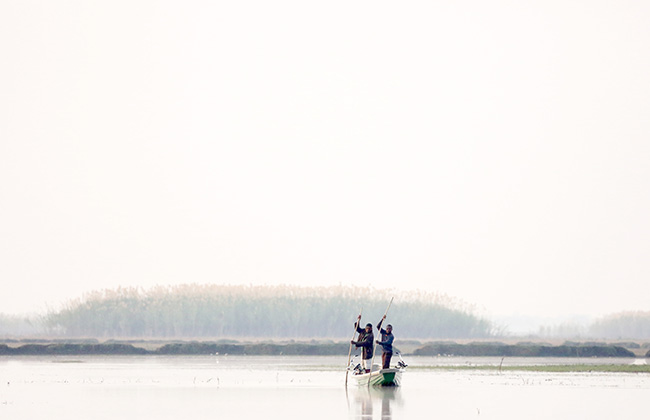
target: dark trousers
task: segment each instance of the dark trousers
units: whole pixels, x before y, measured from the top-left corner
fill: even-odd
[[[382,355],[382,361],[383,369],[388,369],[390,366],[390,362],[393,354],[392,352],[388,353],[384,352]]]

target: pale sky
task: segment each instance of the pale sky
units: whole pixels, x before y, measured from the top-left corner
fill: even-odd
[[[537,316],[598,315],[625,310],[650,310],[650,1],[325,1],[7,1],[0,2],[0,313],[41,311],[94,289],[176,283],[347,285],[438,291],[477,305],[489,315],[527,314]]]

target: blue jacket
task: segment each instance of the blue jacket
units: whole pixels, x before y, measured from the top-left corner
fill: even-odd
[[[393,349],[392,344],[394,340],[394,335],[391,333],[387,333],[386,329],[381,328],[381,326],[383,319],[378,323],[377,329],[378,328],[381,334],[381,338],[378,343],[382,346],[384,353],[393,353]]]

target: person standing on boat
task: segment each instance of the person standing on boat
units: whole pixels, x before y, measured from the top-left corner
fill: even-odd
[[[392,325],[388,324],[385,329],[382,329],[381,326],[386,317],[385,314],[379,322],[377,327],[381,336],[381,339],[376,341],[377,344],[381,345],[383,349],[382,360],[382,369],[386,369],[390,368],[390,363],[393,353],[393,349],[392,344],[394,340],[394,337],[392,333]]]
[[[362,365],[366,372],[370,372],[372,363],[374,342],[374,335],[372,329],[372,324],[368,323],[364,329],[360,328],[359,325],[361,318],[360,314],[355,325],[358,333],[359,333],[358,340],[356,341],[352,340],[350,344],[354,344],[357,347],[362,347]]]

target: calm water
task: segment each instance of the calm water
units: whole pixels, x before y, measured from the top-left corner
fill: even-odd
[[[598,373],[564,374],[525,372],[498,372],[499,358],[461,358],[409,357],[406,361],[411,365],[404,375],[402,387],[390,389],[359,389],[352,385],[345,391],[344,357],[262,357],[215,356],[195,357],[30,357],[0,358],[0,419],[208,419],[250,418],[277,419],[511,419],[600,419],[639,415],[645,417],[650,396],[650,374],[604,374]],[[503,364],[603,363],[630,362],[606,359],[505,359]],[[448,364],[494,364],[495,371],[429,371],[422,367]]]

